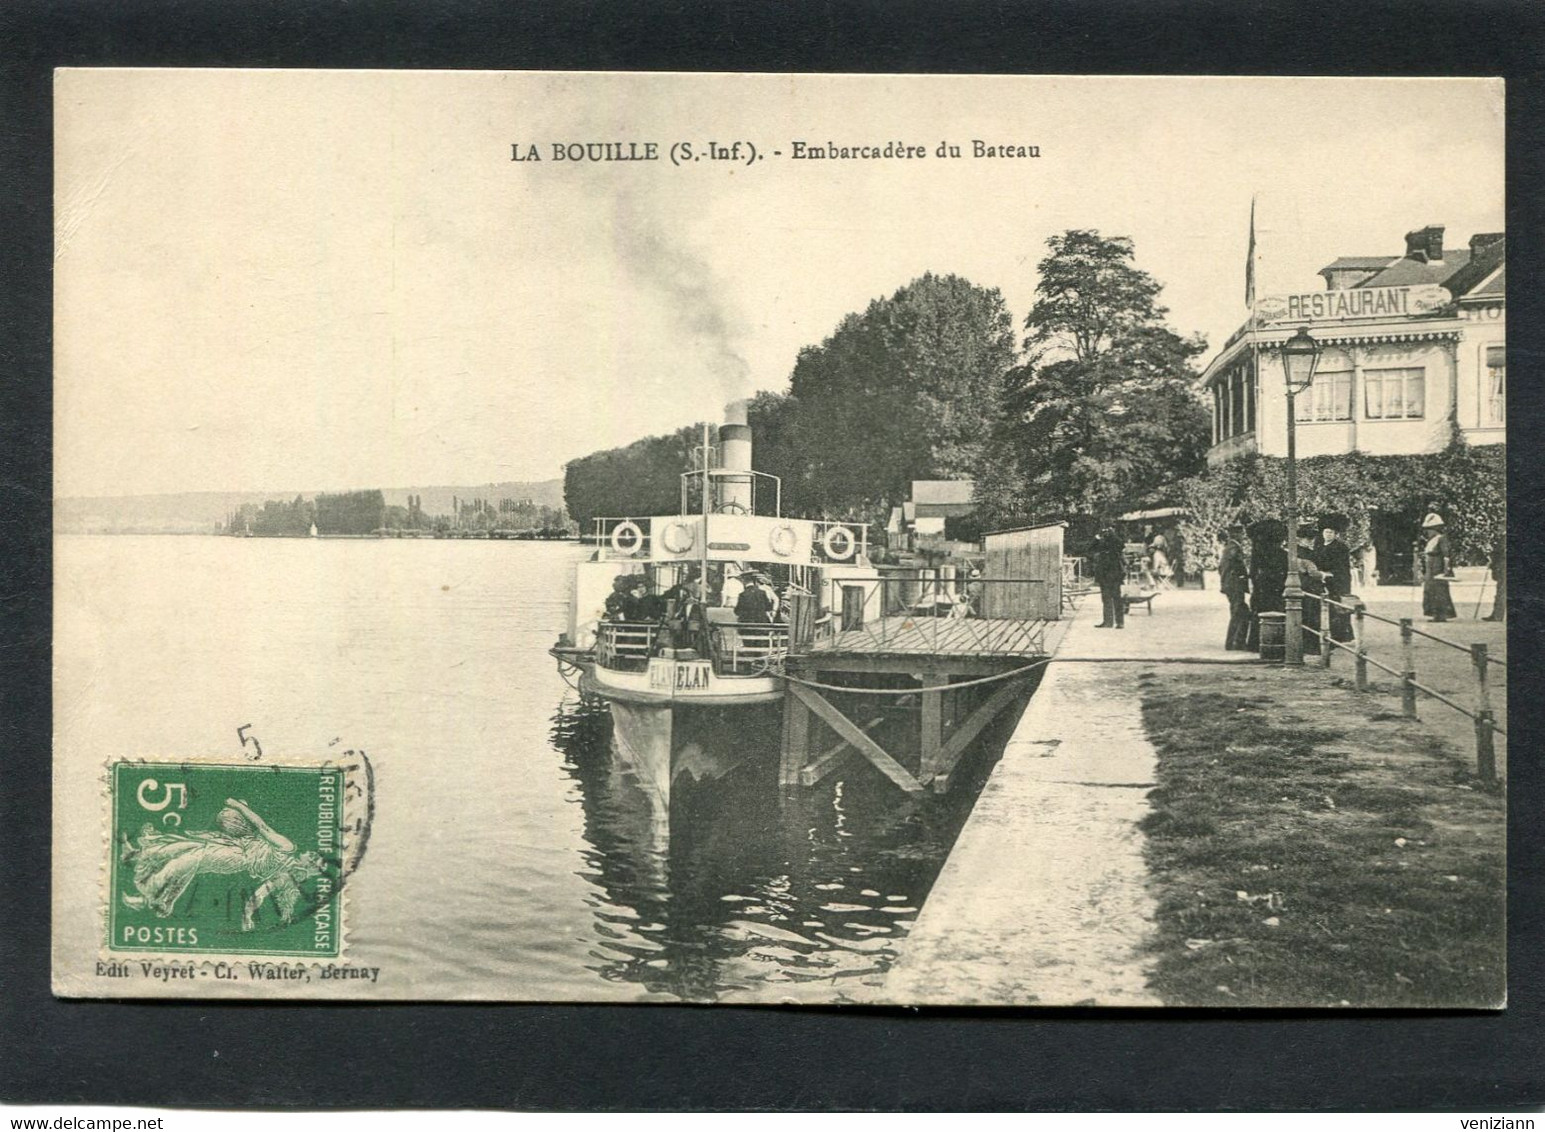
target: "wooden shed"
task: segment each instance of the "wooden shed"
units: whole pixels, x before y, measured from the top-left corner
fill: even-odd
[[[1060,617],[1061,603],[1064,521],[986,533],[985,537],[986,569],[981,615],[985,617],[1054,620]],[[994,583],[996,579],[1014,580]]]

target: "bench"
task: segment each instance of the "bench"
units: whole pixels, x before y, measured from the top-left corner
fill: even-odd
[[[1124,613],[1130,613],[1135,605],[1140,604],[1146,606],[1146,611],[1151,617],[1153,610],[1153,601],[1160,591],[1152,591],[1147,593],[1137,594],[1122,594]]]

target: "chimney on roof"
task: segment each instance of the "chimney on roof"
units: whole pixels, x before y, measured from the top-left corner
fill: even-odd
[[[1469,244],[1472,256],[1476,255],[1485,249],[1500,242],[1505,239],[1505,233],[1497,232],[1493,233],[1476,233],[1471,238]]]
[[[1406,257],[1423,262],[1441,263],[1443,259],[1443,243],[1444,227],[1440,225],[1430,225],[1406,234]]]

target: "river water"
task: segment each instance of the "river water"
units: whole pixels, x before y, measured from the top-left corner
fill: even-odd
[[[794,799],[781,799],[775,784],[776,736],[747,737],[758,753],[727,778],[679,800],[667,825],[613,747],[610,714],[569,688],[545,650],[565,627],[571,566],[586,552],[574,544],[476,541],[277,540],[200,537],[81,536],[56,538],[56,876],[73,881],[100,868],[100,770],[109,756],[243,758],[238,729],[248,724],[267,761],[319,759],[346,749],[365,749],[376,772],[376,810],[366,859],[347,887],[348,959],[382,968],[376,995],[423,999],[779,1001],[836,1002],[869,997],[898,953],[988,770],[995,745],[985,740],[948,796],[908,798],[861,761]],[[56,957],[85,960],[100,932],[95,907],[56,911]]]

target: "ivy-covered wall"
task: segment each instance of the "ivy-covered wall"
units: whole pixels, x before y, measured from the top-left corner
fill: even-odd
[[[1487,564],[1494,544],[1506,529],[1506,445],[1472,447],[1456,436],[1442,452],[1417,455],[1375,456],[1358,453],[1300,459],[1297,465],[1299,515],[1310,518],[1326,512],[1341,512],[1349,518],[1347,541],[1354,550],[1372,543],[1371,519],[1375,512],[1408,522],[1413,541],[1430,503],[1438,503],[1460,564]],[[1210,546],[1227,522],[1282,516],[1286,508],[1286,460],[1252,455],[1235,460],[1182,483],[1179,501],[1192,515],[1181,527],[1188,546]]]

